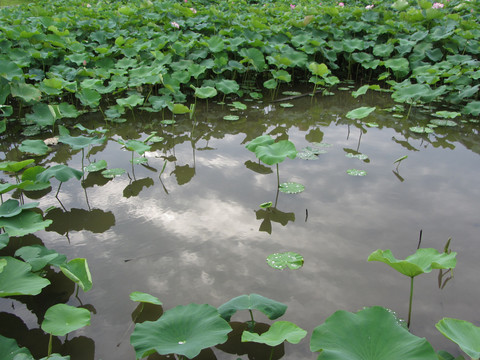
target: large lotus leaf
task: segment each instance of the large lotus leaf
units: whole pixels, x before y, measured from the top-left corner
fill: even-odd
[[[38,174],[36,180],[39,182],[45,183],[49,181],[50,178],[54,177],[61,182],[65,182],[72,178],[76,178],[79,180],[82,176],[84,172],[74,169],[62,164],[58,164],[53,166]]]
[[[117,104],[123,107],[133,108],[134,107],[138,105],[142,105],[144,101],[144,99],[143,97],[136,94],[133,94],[126,98],[122,99],[116,99]]]
[[[435,326],[443,335],[454,342],[469,356],[473,359],[480,359],[480,328],[467,321],[450,318],[442,318]]]
[[[158,305],[163,305],[161,301],[158,298],[146,293],[136,291],[131,293],[130,294],[130,298],[132,301],[144,303],[148,303]]]
[[[56,115],[54,111],[53,107],[50,106],[44,103],[37,103],[32,107],[33,113],[26,114],[26,119],[33,122],[39,126],[44,127],[49,126],[53,126],[56,120]]]
[[[11,360],[22,359],[34,360],[30,352],[27,348],[20,348],[15,340],[10,338],[5,337],[0,334],[0,354],[2,354],[2,360]]]
[[[212,36],[211,38],[207,40],[207,44],[209,48],[213,53],[217,53],[218,52],[223,51],[225,45],[223,40],[221,37],[217,36]]]
[[[4,183],[0,183],[0,194],[3,194],[8,192],[14,189],[25,189],[33,184],[33,182],[31,181],[23,181],[20,183],[16,184]]]
[[[0,234],[0,249],[1,249],[7,246],[9,242],[9,234],[7,233],[4,233]]]
[[[326,65],[322,63],[320,64],[319,64],[315,62],[311,62],[308,67],[312,74],[318,76],[323,77],[329,74],[331,72],[330,71]]]
[[[204,86],[206,87],[195,88],[195,96],[202,99],[211,98],[216,96],[217,95],[217,91],[214,87],[208,86]]]
[[[105,177],[105,178],[112,179],[117,176],[119,176],[125,173],[126,171],[125,169],[121,168],[115,168],[111,169],[103,170],[101,173],[101,175]]]
[[[297,326],[297,325],[287,321],[279,321],[272,324],[268,331],[260,335],[256,333],[250,332],[245,330],[242,334],[241,341],[244,342],[253,342],[265,344],[271,346],[276,346],[286,341],[293,344],[297,344],[307,335],[307,331],[304,330]]]
[[[42,182],[37,181],[37,175],[46,170],[41,166],[35,166],[27,169],[22,173],[22,183],[26,183],[24,190],[31,191],[42,190],[50,187],[51,185],[50,181]]]
[[[144,142],[136,140],[129,140],[125,142],[118,141],[124,145],[126,149],[137,152],[140,155],[144,154],[145,152],[150,150],[151,146],[144,143]]]
[[[392,69],[393,72],[398,76],[403,76],[407,74],[410,70],[409,66],[409,62],[407,59],[403,58],[396,58],[392,59],[389,59],[385,61],[385,67]]]
[[[190,109],[186,106],[182,104],[173,104],[172,108],[171,110],[173,114],[185,114],[190,112]]]
[[[15,216],[8,218],[0,217],[0,227],[3,227],[7,233],[11,236],[23,236],[37,231],[42,230],[49,226],[52,222],[52,220],[43,220],[42,215],[41,215],[33,211],[26,210],[28,211],[23,211],[19,214]]]
[[[254,139],[249,143],[246,146],[247,149],[253,152],[255,152],[255,151],[258,146],[262,146],[269,145],[274,143],[274,139],[269,135],[261,135]]]
[[[91,145],[100,145],[104,143],[106,139],[105,137],[100,138],[96,137],[88,137],[80,135],[80,136],[61,135],[58,139],[59,142],[69,145],[72,149],[73,150],[78,150],[82,149]]]
[[[50,307],[45,313],[44,319],[41,325],[42,330],[55,336],[64,336],[69,333],[85,326],[90,325],[90,313],[87,309],[74,307],[66,304],[57,304]]]
[[[99,161],[91,163],[85,167],[85,171],[90,172],[94,172],[106,169],[107,167],[107,162],[104,160],[99,160]]]
[[[480,115],[480,101],[471,101],[473,102],[469,102],[462,110],[464,113],[469,114],[476,116]]]
[[[378,261],[383,262],[390,266],[399,272],[410,277],[414,277],[423,273],[428,273],[435,269],[446,269],[455,268],[456,264],[456,252],[447,253],[443,252],[441,254],[438,250],[431,248],[419,248],[415,254],[409,256],[404,260],[398,260],[395,258],[390,250],[377,250],[368,256],[368,261]]]
[[[45,155],[50,151],[47,145],[41,140],[28,140],[28,139],[23,141],[19,147],[19,150],[22,152],[36,155],[41,156]]]
[[[76,283],[81,287],[83,291],[88,292],[92,287],[92,279],[86,258],[76,258],[63,265],[60,265],[60,270],[71,280]]]
[[[408,84],[399,88],[392,93],[392,97],[395,101],[402,102],[411,101],[415,101],[419,100],[422,96],[427,96],[432,89],[426,84]]]
[[[36,295],[40,293],[42,289],[50,284],[50,281],[31,272],[31,267],[29,264],[11,257],[4,257],[2,258],[8,262],[3,268],[3,270],[0,274],[0,297],[19,295]]]
[[[98,106],[101,98],[101,95],[96,90],[87,88],[82,88],[80,91],[76,92],[75,96],[81,101],[84,106],[88,106],[94,108]]]
[[[346,115],[347,118],[352,119],[361,119],[366,117],[376,109],[376,107],[360,107],[353,110],[349,111]]]
[[[34,208],[40,204],[37,202],[25,204],[20,205],[17,199],[8,199],[0,205],[0,217],[11,217],[15,216],[19,214],[24,210]]]
[[[242,63],[246,61],[254,66],[256,70],[260,72],[264,69],[266,65],[263,53],[259,50],[255,48],[244,48],[240,50],[239,54],[245,58],[240,62]]]
[[[21,170],[30,164],[34,162],[34,160],[32,159],[27,159],[29,160],[17,161],[6,161],[0,162],[0,169],[1,171],[12,172],[17,172]]]
[[[223,343],[227,340],[227,334],[232,330],[229,324],[225,320],[221,318],[217,310],[213,307],[207,304],[191,304],[184,306],[178,306],[165,312],[157,321],[146,321],[136,325],[130,339],[131,343],[135,349],[137,359],[143,358],[156,352],[162,355],[171,354],[176,354],[183,355],[191,359],[199,354],[201,350],[213,346]]]
[[[317,360],[407,360],[434,360],[438,359],[432,347],[424,338],[420,338],[410,333],[406,328],[399,324],[399,321],[392,312],[382,307],[374,306],[355,313],[342,310],[337,311],[322,324],[314,329],[310,343],[310,351],[315,352],[321,352]]]
[[[255,150],[256,157],[264,163],[268,165],[272,165],[280,163],[284,161],[286,157],[293,159],[296,157],[297,151],[293,143],[287,140],[281,140],[281,141],[268,145],[262,146],[258,146]]]
[[[29,102],[35,100],[35,101],[39,101],[41,100],[42,92],[39,90],[34,86],[30,84],[16,82],[11,85],[11,93],[13,97],[18,97],[22,99],[26,102]]]
[[[58,267],[66,262],[66,256],[58,253],[54,250],[48,249],[41,245],[32,245],[30,246],[24,246],[20,248],[15,252],[15,256],[21,258],[32,266],[32,271],[35,272],[40,270],[49,264],[53,265]]]
[[[287,267],[294,270],[298,269],[302,267],[304,263],[304,258],[300,254],[292,252],[285,252],[283,253],[274,253],[268,256],[266,260],[269,266],[275,269],[279,269],[281,270],[287,268]]]
[[[258,310],[265,314],[269,319],[274,320],[278,318],[284,314],[287,308],[287,305],[270,299],[257,294],[252,294],[248,295],[242,295],[232,299],[220,306],[218,310],[220,314],[226,321],[230,321],[232,315],[241,310]]]
[[[234,80],[231,80],[223,79],[215,83],[215,86],[217,90],[225,94],[237,93],[239,91],[240,87],[238,83]]]

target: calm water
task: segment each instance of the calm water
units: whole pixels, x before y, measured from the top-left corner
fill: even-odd
[[[164,310],[194,302],[218,306],[238,295],[257,293],[289,305],[281,320],[291,321],[310,332],[299,345],[284,345],[284,359],[316,359],[309,349],[310,333],[337,309],[357,311],[366,306],[379,305],[387,307],[406,318],[408,308],[409,280],[383,263],[366,261],[369,254],[378,249],[391,249],[396,258],[404,258],[416,251],[420,229],[423,233],[422,246],[441,250],[450,236],[459,261],[453,278],[442,291],[437,284],[437,271],[416,277],[411,332],[429,340],[436,350],[446,350],[458,354],[457,346],[444,338],[433,325],[443,317],[466,319],[480,326],[478,265],[480,233],[479,204],[480,139],[477,123],[465,123],[427,135],[413,134],[407,127],[428,122],[430,112],[412,111],[409,122],[403,123],[382,109],[393,105],[378,93],[367,94],[362,100],[352,98],[348,92],[340,92],[334,97],[303,98],[292,100],[293,108],[281,108],[278,103],[245,102],[249,110],[238,112],[239,122],[227,122],[221,118],[231,112],[228,106],[211,105],[198,109],[195,126],[187,117],[177,117],[176,126],[160,124],[161,114],[136,113],[136,122],[106,125],[100,117],[85,117],[84,127],[108,127],[109,142],[85,154],[84,164],[104,159],[110,168],[125,168],[127,173],[108,182],[91,173],[83,183],[72,181],[63,184],[58,196],[64,208],[55,197],[57,185],[39,201],[41,208],[57,207],[47,214],[55,223],[47,230],[25,238],[24,243],[42,243],[72,258],[88,258],[94,285],[91,291],[75,297],[73,286],[61,277],[49,295],[28,303],[7,299],[0,300],[0,333],[22,341],[43,357],[49,340],[39,329],[36,314],[41,314],[53,303],[63,301],[75,306],[83,304],[93,312],[91,325],[56,343],[74,359],[128,360],[136,358],[128,338],[133,330],[132,315],[137,305],[128,298],[133,290],[150,293],[162,300]],[[245,149],[245,144],[263,133],[292,141],[299,150],[317,141],[330,144],[317,160],[288,159],[279,165],[281,182],[294,181],[306,186],[301,194],[278,194],[275,167],[259,166],[254,154]],[[166,139],[147,153],[148,166],[130,164],[131,154],[113,139],[144,139],[152,130]],[[305,265],[299,270],[273,270],[264,261],[270,253],[294,250],[305,257]],[[58,145],[57,151],[40,160],[43,165],[66,162],[71,167],[81,169],[82,152],[69,153],[66,146]],[[367,121],[379,123],[378,129],[345,118],[346,112],[360,106],[378,106]],[[203,353],[204,359],[248,359],[247,355],[233,355],[235,347]],[[5,140],[3,158],[14,159],[19,153]],[[369,162],[346,157],[346,153],[358,151],[369,156]],[[365,177],[350,177],[345,171],[352,168],[368,171]],[[269,213],[258,206],[265,201],[277,202],[275,209]],[[251,349],[250,358],[262,359],[264,352]],[[246,312],[234,316],[233,321],[249,320]],[[256,320],[270,324],[269,319],[256,312]],[[408,154],[397,170],[393,161]],[[165,171],[159,176],[166,160]]]

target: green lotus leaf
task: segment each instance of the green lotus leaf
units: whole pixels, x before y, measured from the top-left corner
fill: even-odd
[[[283,253],[275,253],[268,256],[266,260],[267,260],[268,265],[275,269],[279,269],[282,270],[288,267],[293,270],[296,270],[302,267],[304,263],[304,258],[300,254],[292,252],[285,252]]]
[[[70,355],[63,356],[60,354],[54,353],[49,356],[39,359],[40,360],[70,360]],[[16,360],[30,360],[28,359],[13,359]]]
[[[433,115],[437,117],[452,119],[457,117],[461,115],[462,114],[458,112],[446,111],[438,111],[433,114]]]
[[[405,76],[410,71],[409,62],[406,58],[395,58],[393,59],[389,59],[385,61],[384,66],[391,69],[396,75],[397,76]]]
[[[273,138],[269,135],[261,135],[254,139],[249,143],[246,146],[247,149],[253,152],[255,152],[256,148],[259,146],[263,146],[272,144],[275,142]]]
[[[144,164],[148,163],[148,159],[145,157],[139,157],[135,158],[129,161],[132,163],[135,164],[139,165],[137,164]]]
[[[232,106],[236,109],[241,110],[245,110],[247,109],[247,105],[244,104],[240,102],[236,101],[232,103]]]
[[[30,84],[16,82],[11,85],[11,95],[14,97],[18,97],[25,101],[26,102],[35,101],[39,101],[41,100],[42,92],[39,90],[34,86]]]
[[[457,344],[467,355],[473,359],[480,359],[480,328],[467,321],[450,318],[444,318],[435,325],[438,330],[446,337]]]
[[[112,169],[108,169],[101,172],[101,175],[105,177],[106,178],[112,179],[117,176],[119,176],[125,173],[126,172],[125,169],[121,168],[114,168]]]
[[[29,160],[17,161],[6,161],[0,162],[0,170],[3,171],[15,173],[21,170],[30,164],[34,162],[34,160],[32,159],[27,159]]]
[[[0,77],[2,77],[9,81],[16,80],[20,80],[24,78],[24,74],[22,70],[17,64],[13,62],[8,60],[0,59]]]
[[[410,277],[414,277],[423,273],[428,273],[435,269],[451,269],[456,267],[456,252],[444,253],[432,248],[421,248],[416,251],[416,253],[405,258],[405,260],[398,260],[395,258],[390,250],[377,250],[368,256],[368,261],[378,261],[383,262],[399,272]]]
[[[22,183],[29,183],[23,187],[26,191],[34,191],[46,189],[51,186],[50,181],[42,182],[37,181],[37,177],[41,172],[45,171],[45,168],[41,166],[35,166],[25,170],[22,174]]]
[[[323,77],[329,74],[331,72],[330,71],[326,65],[322,63],[320,64],[319,64],[315,62],[311,62],[308,67],[312,74],[321,77]]]
[[[0,249],[1,249],[7,246],[9,242],[9,234],[7,233],[4,233],[0,234]]]
[[[264,209],[272,207],[273,204],[270,200],[269,202],[265,202],[259,205],[260,208]],[[8,242],[8,239],[7,240]]]
[[[142,105],[144,101],[143,97],[136,94],[134,94],[122,99],[116,99],[117,104],[123,107],[133,108],[138,105]]]
[[[231,121],[235,121],[239,120],[239,116],[235,115],[227,115],[223,117],[224,120]]]
[[[421,133],[419,134],[427,133],[425,134],[433,133],[433,130],[431,128],[427,127],[424,127],[416,126],[414,127],[410,127],[409,130],[415,133]]]
[[[24,347],[20,348],[15,340],[10,338],[5,337],[0,334],[0,354],[2,354],[2,360],[34,360],[29,350]]]
[[[263,71],[266,65],[265,60],[263,53],[259,50],[255,48],[242,48],[239,53],[240,55],[244,57],[244,59],[240,63],[247,62],[253,65],[255,69],[259,72]]]
[[[441,350],[437,352],[438,360],[464,360],[466,359],[462,356],[460,356],[456,357],[446,351]]]
[[[77,178],[75,179],[80,180],[83,174],[83,172],[72,168],[62,164],[58,164],[51,167],[38,174],[36,178],[37,181],[45,183],[49,181],[54,176],[58,181],[62,182],[66,182],[72,178]]]
[[[106,169],[107,167],[107,162],[104,160],[99,160],[99,161],[91,163],[89,165],[85,167],[85,171],[90,172],[94,172]]]
[[[446,126],[450,127],[457,126],[457,124],[455,121],[443,119],[433,119],[429,121],[431,122],[430,123],[435,125],[438,126]]]
[[[349,111],[346,115],[347,118],[352,119],[361,119],[366,117],[373,112],[376,108],[377,107],[360,107],[353,110]]]
[[[82,88],[81,90],[75,93],[75,95],[81,102],[84,106],[88,106],[92,108],[99,106],[99,104],[101,97],[97,90],[93,89],[86,88]]]
[[[136,291],[131,293],[130,294],[130,299],[133,301],[137,302],[148,303],[156,305],[163,305],[161,301],[157,298],[147,293],[145,293]]]
[[[83,258],[78,258],[70,260],[67,264],[60,265],[60,269],[64,274],[66,276],[81,287],[83,291],[87,292],[91,289],[92,285],[92,280],[90,272],[88,265],[87,260]]]
[[[69,145],[72,149],[73,150],[79,150],[83,148],[87,147],[91,145],[100,145],[104,143],[106,139],[105,137],[100,138],[96,137],[88,137],[80,135],[80,136],[61,135],[58,139],[59,142]]]
[[[26,153],[32,154],[40,156],[46,155],[50,150],[46,144],[41,140],[25,140],[20,144],[19,149],[20,151]]]
[[[296,157],[297,151],[294,144],[288,140],[282,140],[275,143],[269,144],[270,145],[257,146],[255,150],[256,157],[264,163],[268,165],[272,165],[280,163],[284,161],[286,157],[293,159]]]
[[[289,82],[291,81],[291,76],[287,71],[283,70],[279,70],[275,71],[272,71],[272,73],[273,77],[277,80],[283,81],[288,83]]]
[[[310,351],[315,352],[321,352],[317,360],[382,360],[386,359],[397,360],[413,359],[418,360],[438,360],[435,352],[432,347],[424,338],[420,338],[410,333],[405,327],[401,326],[394,313],[382,307],[374,306],[355,313],[342,310],[337,311],[322,324],[314,329],[310,342]]]
[[[237,93],[239,91],[240,87],[238,83],[234,80],[232,80],[222,79],[222,80],[215,83],[215,86],[217,90],[225,94]]]
[[[432,89],[426,84],[407,84],[395,90],[393,94],[392,93],[392,98],[396,101],[400,102],[415,101],[419,100],[422,97],[427,95]]]
[[[55,336],[64,336],[73,331],[77,330],[90,324],[90,313],[87,309],[74,307],[66,304],[57,304],[50,307],[45,313],[44,319],[41,325],[42,330]]]
[[[469,102],[465,107],[463,107],[462,111],[467,114],[472,114],[470,115],[476,116],[480,115],[480,101],[471,101],[473,102]]]
[[[29,246],[24,246],[20,248],[15,252],[15,256],[22,258],[26,262],[30,264],[34,273],[42,269],[47,265],[53,265],[59,267],[66,262],[66,256],[58,253],[54,250],[47,249],[46,247],[39,245],[33,245]]]
[[[270,89],[274,89],[276,88],[278,84],[276,80],[275,79],[272,79],[265,81],[263,84],[265,88]]]
[[[347,169],[347,174],[351,175],[352,176],[366,176],[367,174],[367,172],[363,170],[355,169],[349,169],[348,171]]]
[[[8,218],[0,217],[0,227],[3,227],[5,231],[11,236],[22,236],[33,233],[37,231],[42,230],[49,226],[52,222],[52,220],[43,220],[42,215],[39,214],[33,211],[27,210],[28,211],[23,211],[19,214],[15,216]]]
[[[139,155],[143,155],[145,152],[150,150],[151,146],[141,141],[135,140],[129,140],[125,142],[121,141],[118,142],[125,146],[125,148],[129,150],[130,151],[134,151],[138,153]]]
[[[209,48],[213,53],[217,53],[223,51],[225,46],[224,42],[222,38],[218,36],[212,36],[211,38],[207,40],[207,44]]]
[[[229,324],[225,320],[221,318],[217,310],[213,307],[207,304],[200,305],[196,304],[191,304],[184,306],[178,306],[165,312],[157,321],[146,321],[136,325],[130,339],[136,353],[136,358],[140,359],[156,352],[162,355],[171,354],[176,354],[185,356],[191,359],[198,355],[203,349],[223,343],[228,339],[227,334],[232,330]]]
[[[192,112],[188,109],[190,108],[182,104],[173,104],[172,113],[175,114],[184,114]]]
[[[382,57],[388,57],[392,53],[394,49],[394,45],[390,43],[382,43],[384,44],[379,44],[375,45],[373,49],[373,53],[375,56]]]
[[[204,86],[206,87],[195,88],[195,96],[202,99],[211,98],[216,96],[217,94],[217,90],[214,88],[210,86]]]
[[[289,108],[294,107],[294,105],[290,103],[281,103],[280,106],[284,108]]]
[[[24,210],[34,208],[38,206],[39,202],[35,202],[26,204],[19,205],[19,204],[18,200],[14,199],[9,199],[5,201],[0,205],[0,217],[11,217],[15,216],[19,214]]]
[[[172,125],[176,123],[176,121],[172,119],[173,120],[169,120],[168,119],[164,120],[161,120],[160,123],[166,125]]]
[[[49,285],[50,281],[31,272],[31,267],[29,264],[11,257],[3,257],[2,259],[6,260],[7,264],[3,267],[3,271],[0,274],[0,297],[20,295],[36,295],[40,293],[42,289]]]
[[[250,332],[245,330],[242,334],[241,341],[244,342],[254,342],[264,344],[271,346],[276,346],[286,341],[293,344],[297,344],[307,335],[307,331],[303,330],[295,324],[287,321],[278,321],[271,325],[267,332],[263,333],[260,335],[256,333]]]
[[[239,310],[256,310],[260,311],[268,317],[269,319],[274,320],[278,318],[284,314],[287,308],[287,305],[270,299],[257,294],[251,294],[249,295],[242,295],[234,298],[225,303],[218,308],[220,314],[226,321],[230,321],[231,317]]]
[[[284,183],[281,183],[279,186],[279,191],[289,194],[295,194],[303,192],[305,189],[304,185],[294,182],[288,182]]]

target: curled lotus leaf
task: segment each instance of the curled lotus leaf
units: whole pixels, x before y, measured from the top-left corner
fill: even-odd
[[[446,337],[457,344],[467,355],[473,359],[480,359],[480,328],[467,321],[450,318],[444,318],[435,325],[438,330]]]
[[[269,145],[274,143],[274,139],[269,135],[261,135],[254,139],[249,143],[246,146],[247,149],[253,152],[255,152],[256,148],[260,146]]]
[[[225,303],[218,308],[220,314],[226,321],[230,321],[231,317],[239,310],[256,310],[260,311],[268,317],[269,319],[274,320],[278,318],[284,314],[287,308],[287,305],[257,294],[252,294],[248,295],[242,295],[234,298]]]
[[[271,346],[275,346],[279,345],[285,341],[294,344],[298,343],[307,335],[307,331],[299,327],[295,324],[288,321],[278,321],[271,325],[267,332],[263,333],[260,335],[256,333],[245,331],[242,333],[241,342],[254,342],[264,344]]]
[[[268,145],[260,146],[256,147],[255,152],[257,158],[267,165],[272,165],[280,163],[284,161],[288,157],[292,159],[296,158],[297,151],[294,144],[288,140],[282,140]]]
[[[130,298],[132,301],[144,303],[148,303],[156,305],[163,305],[161,301],[156,297],[146,293],[136,291],[131,293],[130,294]]]
[[[366,117],[376,109],[376,107],[360,107],[353,110],[349,111],[346,115],[347,118],[352,119],[361,119]]]

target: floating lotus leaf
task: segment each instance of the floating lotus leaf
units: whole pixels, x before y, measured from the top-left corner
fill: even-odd
[[[144,164],[148,163],[148,159],[145,157],[138,157],[131,160],[130,161],[131,163],[139,165],[137,164]]]
[[[164,120],[161,120],[160,123],[166,125],[172,125],[176,123],[176,121],[172,119],[168,119]]]
[[[45,155],[50,151],[47,145],[41,140],[24,140],[19,147],[19,150],[25,153],[28,153],[36,155],[41,156]]]
[[[284,108],[289,108],[294,107],[294,105],[290,103],[281,103],[280,106]]]
[[[53,265],[59,267],[66,263],[66,256],[58,253],[54,250],[48,249],[41,245],[32,245],[30,246],[24,246],[20,248],[15,252],[15,256],[21,258],[32,266],[32,271],[36,272],[44,268],[47,264]]]
[[[367,160],[370,158],[365,154],[361,154],[363,153],[356,154],[352,153],[348,152],[350,153],[346,153],[345,156],[349,158],[355,158],[361,160]]]
[[[342,310],[337,311],[322,324],[314,329],[310,343],[310,351],[320,353],[317,360],[388,360],[438,360],[435,352],[432,347],[424,338],[420,338],[412,334],[404,327],[400,325],[399,321],[392,312],[382,307],[375,306],[353,313]]]
[[[280,184],[279,189],[281,192],[290,194],[294,194],[299,193],[304,191],[305,189],[304,185],[294,182],[288,182]]]
[[[57,304],[50,307],[45,313],[44,319],[41,325],[42,330],[55,336],[64,336],[71,332],[79,329],[90,324],[90,313],[87,309],[74,307],[66,304]]]
[[[0,297],[20,295],[36,295],[40,293],[42,289],[49,285],[50,281],[37,275],[32,273],[32,269],[29,264],[11,257],[3,257],[2,259],[6,260],[6,265],[4,265],[3,269],[0,273]]]
[[[278,321],[271,325],[267,332],[263,333],[260,335],[256,333],[245,331],[242,333],[241,342],[254,342],[264,344],[271,346],[276,346],[286,341],[293,344],[297,344],[307,335],[307,331],[304,330],[297,326],[297,325],[287,321]]]
[[[105,177],[105,178],[112,179],[117,176],[119,176],[125,173],[126,172],[125,169],[121,168],[114,168],[112,169],[108,169],[101,172],[101,175]]]
[[[361,119],[366,117],[376,109],[376,107],[362,107],[349,111],[346,115],[346,117],[350,119]]]
[[[239,120],[239,116],[235,115],[227,115],[223,117],[224,120],[231,121],[235,121]]]
[[[91,289],[92,285],[92,280],[90,272],[88,265],[87,260],[83,258],[76,258],[60,266],[60,269],[64,274],[66,276],[81,287],[83,291],[87,292]]]
[[[0,354],[2,354],[2,360],[34,360],[29,350],[25,347],[20,348],[15,340],[0,335]]]
[[[456,252],[444,253],[432,248],[421,248],[416,251],[416,253],[405,258],[405,260],[398,260],[395,258],[390,250],[377,250],[368,256],[368,261],[378,261],[383,262],[403,274],[410,277],[414,277],[423,273],[428,273],[435,269],[448,269],[455,268],[456,264]]]
[[[85,167],[85,171],[90,172],[94,172],[106,169],[107,167],[107,162],[104,160],[99,160],[99,161],[91,163],[89,165]]]
[[[301,92],[295,91],[283,91],[282,94],[288,96],[294,96],[301,95]]]
[[[39,203],[37,202],[36,202],[25,204],[20,205],[17,199],[9,199],[5,201],[0,205],[0,217],[11,217],[15,216],[19,214],[24,210],[33,208],[37,207]]]
[[[53,220],[45,220],[44,222],[42,215],[39,214],[33,211],[27,210],[28,211],[23,211],[19,214],[15,216],[7,218],[0,218],[0,227],[3,227],[5,231],[11,236],[22,236],[36,232],[36,231],[43,230],[51,224]]]
[[[162,355],[171,354],[176,354],[185,356],[191,359],[198,355],[203,349],[223,343],[228,339],[227,334],[232,330],[229,324],[225,320],[221,318],[217,310],[212,306],[205,304],[201,305],[195,304],[191,304],[184,306],[178,306],[165,312],[157,321],[146,321],[136,325],[130,339],[136,353],[136,358],[140,359],[156,352]]]
[[[241,110],[245,110],[247,109],[247,105],[244,104],[240,102],[236,101],[232,103],[232,106],[236,109]]]
[[[255,151],[258,146],[262,146],[269,145],[274,143],[274,139],[269,135],[261,135],[254,139],[249,143],[246,146],[247,149],[253,152],[255,152]]]
[[[438,330],[446,337],[457,344],[467,355],[473,359],[480,359],[480,328],[467,321],[450,318],[444,318],[435,325]]]
[[[287,267],[293,270],[296,270],[302,267],[304,263],[304,258],[300,254],[292,252],[285,252],[283,253],[276,253],[272,254],[267,257],[267,264],[273,268],[282,270]]]
[[[451,120],[439,119],[432,119],[434,120],[430,120],[430,124],[431,123],[437,126],[446,126],[450,127],[457,126],[457,123]]]
[[[446,118],[452,119],[457,117],[461,115],[462,114],[458,112],[446,111],[438,111],[433,114],[433,115],[437,117]]]
[[[256,310],[260,311],[268,317],[269,319],[274,320],[278,318],[284,314],[287,308],[285,304],[270,299],[257,294],[251,294],[249,295],[243,295],[234,298],[225,303],[218,308],[220,314],[226,321],[230,321],[231,317],[239,310]]]
[[[73,150],[79,150],[91,145],[100,145],[104,143],[106,139],[105,137],[100,138],[94,137],[79,136],[61,135],[58,139],[59,142],[69,145],[72,149]]]
[[[163,305],[161,301],[157,298],[147,293],[145,293],[136,291],[131,293],[130,294],[130,299],[133,301],[137,302],[148,303],[156,305]]]
[[[292,159],[296,157],[297,152],[294,144],[288,140],[282,140],[275,143],[270,144],[256,147],[255,151],[256,157],[264,163],[268,165],[272,165],[280,163],[284,161],[288,157]]]
[[[427,127],[424,127],[417,126],[413,127],[410,127],[409,130],[415,133],[426,134],[432,133],[434,132],[431,128]]]
[[[349,169],[348,171],[347,169],[347,174],[351,175],[352,176],[366,176],[367,174],[367,172],[363,170],[355,169]]]

